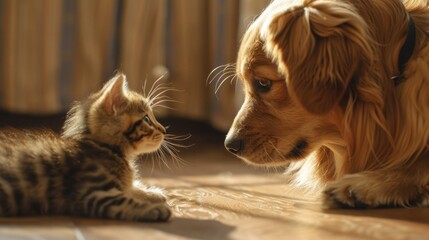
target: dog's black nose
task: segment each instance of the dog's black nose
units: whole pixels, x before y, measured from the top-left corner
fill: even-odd
[[[227,150],[232,153],[235,154],[239,154],[244,148],[244,141],[240,139],[232,138],[234,137],[227,137],[225,140],[224,144]]]

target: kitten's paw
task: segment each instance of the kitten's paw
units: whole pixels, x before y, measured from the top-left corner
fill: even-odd
[[[167,198],[163,191],[158,189],[153,191],[149,190],[145,190],[146,195],[149,200],[154,203],[163,203],[167,202]]]
[[[153,187],[148,187],[141,185],[138,189],[137,194],[139,194],[139,198],[141,199],[148,200],[153,203],[164,203],[168,200],[167,199],[166,195],[162,188],[151,186]]]
[[[141,221],[167,221],[171,218],[172,214],[172,212],[168,205],[166,204],[157,204],[152,207],[136,220]]]

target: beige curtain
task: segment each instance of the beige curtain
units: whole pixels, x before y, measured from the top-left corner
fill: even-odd
[[[214,68],[221,65],[234,62],[242,33],[255,16],[267,5],[269,1],[255,0],[228,1],[223,0],[50,0],[0,0],[0,109],[15,112],[42,114],[65,112],[74,100],[83,99],[98,88],[119,70],[127,74],[131,89],[140,90],[145,80],[150,84],[163,74],[167,73],[162,81],[170,84],[179,91],[169,93],[171,97],[181,103],[172,103],[173,110],[164,109],[157,114],[164,116],[170,115],[211,121],[217,128],[227,129],[241,102],[241,90],[228,82],[222,85],[216,96],[214,92],[218,78],[211,78],[215,84],[206,84],[207,77]]]

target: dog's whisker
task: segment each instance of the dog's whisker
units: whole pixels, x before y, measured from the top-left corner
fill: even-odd
[[[278,153],[279,157],[284,161],[288,161],[281,152],[280,149],[279,149],[270,141],[268,141],[272,146],[274,150]]]
[[[235,74],[236,73],[235,70],[224,70],[226,71],[222,71],[216,74],[210,82],[210,84],[214,82],[216,82],[215,86],[216,86],[220,83],[218,82],[221,81],[225,75]]]
[[[231,79],[230,82],[231,86],[234,82],[235,81],[238,79],[238,75],[236,72]]]
[[[270,160],[270,161],[274,161],[273,160],[271,156],[272,155],[268,153],[266,149],[265,143],[263,144],[262,144],[264,151]]]
[[[215,88],[219,88],[218,87],[220,83],[221,82],[222,82],[225,76],[229,76],[236,73],[234,72],[236,71],[223,71],[225,72],[221,72],[220,75],[216,76]]]
[[[217,94],[217,93],[223,84],[227,81],[230,76],[231,78],[231,75],[227,77],[222,80],[215,90],[215,94]]]
[[[218,75],[218,74],[235,69],[236,63],[232,63],[234,64],[227,64],[221,65],[212,70],[208,76],[206,80],[206,85],[211,84],[213,81]],[[212,77],[210,76],[216,72],[218,72]],[[220,70],[218,70],[222,68],[224,69]]]
[[[206,80],[206,85],[211,84],[213,80],[216,76],[218,74],[224,71],[225,69],[225,67],[227,64],[223,65],[221,65],[213,69],[209,74]],[[214,73],[216,73],[214,77],[212,78],[211,78]],[[223,70],[217,71],[222,68],[223,68],[224,68]]]
[[[216,79],[217,83],[218,82],[223,79],[224,76],[227,75],[236,74],[236,71],[234,70],[229,70],[221,72],[220,71],[220,75],[217,75],[215,79]]]
[[[234,78],[237,74],[235,71],[233,72],[228,72],[228,75],[224,76],[224,79]]]

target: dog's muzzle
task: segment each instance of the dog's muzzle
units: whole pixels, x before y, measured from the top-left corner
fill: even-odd
[[[240,155],[241,153],[244,149],[244,141],[245,140],[236,138],[233,136],[227,136],[224,143],[226,149],[230,152],[236,155]]]

